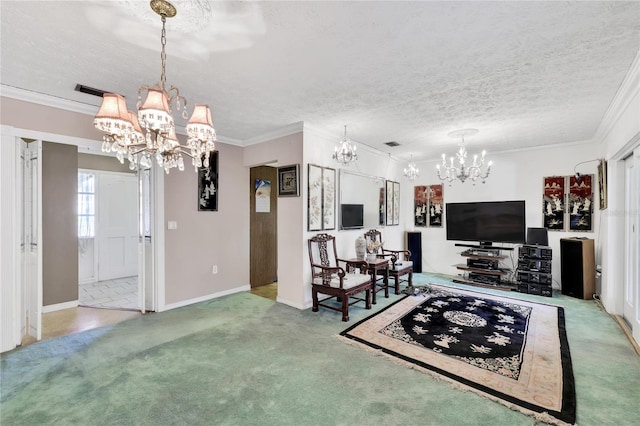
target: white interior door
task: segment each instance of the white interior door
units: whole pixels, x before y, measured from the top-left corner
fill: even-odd
[[[138,205],[138,180],[135,175],[120,173],[100,173],[99,177],[97,198],[98,208],[98,228],[97,232],[99,257],[98,266],[98,277],[100,281],[138,275]]]
[[[41,141],[34,141],[24,145],[23,153],[24,159],[23,163],[22,184],[23,191],[22,198],[22,236],[24,243],[24,249],[22,253],[21,272],[23,287],[23,296],[26,322],[25,327],[26,333],[40,340],[42,335],[42,306],[43,302],[42,275],[42,237],[41,233],[42,219],[42,213],[41,209],[42,201],[41,185],[42,181],[41,162],[42,145]]]
[[[637,195],[640,190],[640,174],[638,168],[638,162],[640,162],[640,149],[637,149],[635,155],[632,155],[625,160],[625,213],[625,259],[624,283],[623,298],[623,317],[632,327],[639,322],[636,313],[640,283],[639,272],[640,255],[638,229],[638,214],[640,206],[640,197]]]
[[[139,234],[138,257],[138,285],[139,305],[143,313],[147,311],[155,311],[154,278],[154,265],[153,261],[154,257],[153,250],[151,225],[152,217],[152,196],[151,192],[152,184],[152,175],[150,169],[139,169],[138,174],[139,206]]]

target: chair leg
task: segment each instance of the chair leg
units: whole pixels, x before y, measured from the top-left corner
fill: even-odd
[[[368,289],[365,291],[366,297],[366,301],[365,305],[366,309],[371,309],[371,291],[372,290]]]
[[[395,294],[398,295],[400,294],[400,283],[399,276],[397,273],[394,277],[395,281]]]
[[[314,312],[318,312],[318,294],[316,290],[314,289],[312,289],[312,296],[313,302],[312,311]]]
[[[348,310],[349,306],[348,301],[349,297],[345,295],[345,296],[342,297],[342,321],[345,322],[349,321],[349,317]]]

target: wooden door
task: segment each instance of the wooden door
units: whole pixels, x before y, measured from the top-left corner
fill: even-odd
[[[268,166],[251,167],[250,174],[250,257],[250,286],[254,288],[273,283],[277,281],[277,169]],[[261,182],[260,189],[258,192],[256,186],[257,181]],[[267,203],[266,192],[270,193]],[[265,185],[268,181],[269,185]]]

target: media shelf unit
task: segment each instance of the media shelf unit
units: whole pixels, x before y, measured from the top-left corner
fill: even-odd
[[[482,287],[511,291],[516,289],[516,285],[504,279],[511,272],[507,269],[500,267],[500,262],[508,257],[501,254],[502,250],[513,250],[513,248],[509,248],[493,246],[485,246],[461,244],[456,244],[456,246],[463,247],[468,247],[468,249],[459,254],[466,259],[466,263],[454,265],[458,270],[463,271],[460,277],[454,278],[453,282]]]
[[[519,248],[519,256],[517,274],[517,284],[519,292],[549,297],[552,297],[552,249],[547,246],[525,245]]]

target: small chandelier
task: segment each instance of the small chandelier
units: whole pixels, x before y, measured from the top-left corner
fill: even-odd
[[[405,177],[410,180],[415,180],[415,178],[419,176],[419,170],[416,166],[414,162],[412,161],[412,157],[411,155],[411,159],[406,168],[404,168],[403,172]]]
[[[442,164],[437,165],[437,173],[440,180],[446,180],[450,183],[458,178],[462,182],[468,179],[475,182],[479,177],[483,184],[488,176],[489,176],[492,164],[492,160],[488,162],[486,170],[482,171],[485,161],[485,156],[486,152],[483,150],[480,157],[474,154],[473,163],[469,166],[465,164],[467,153],[464,140],[465,136],[472,136],[478,133],[478,129],[463,129],[449,133],[448,136],[454,138],[461,138],[460,147],[456,154],[458,165],[454,164],[454,158],[450,156],[450,162],[447,163],[445,153],[442,154]],[[442,174],[441,165],[444,172]]]
[[[137,113],[128,111],[124,97],[119,94],[105,93],[99,110],[94,119],[94,126],[105,133],[102,146],[102,152],[114,152],[119,161],[123,164],[125,156],[129,161],[129,168],[134,171],[139,165],[146,168],[151,166],[154,155],[159,166],[164,168],[167,174],[171,168],[177,167],[180,171],[184,170],[183,153],[191,158],[195,170],[202,166],[208,167],[210,154],[215,148],[216,133],[212,123],[211,112],[208,106],[203,104],[196,104],[186,127],[187,145],[181,145],[176,136],[174,120],[171,113],[174,108],[186,121],[187,117],[187,101],[179,92],[178,88],[171,86],[167,89],[165,69],[166,63],[166,32],[165,28],[166,18],[174,17],[177,12],[176,8],[166,0],[151,0],[150,8],[161,17],[162,24],[161,41],[161,80],[153,86],[143,86],[138,89]],[[142,95],[146,91],[146,99],[142,103]]]
[[[356,161],[357,159],[356,145],[347,137],[347,127],[345,124],[344,129],[344,136],[340,141],[335,147],[335,151],[333,156],[333,160],[334,159],[345,166],[352,162]]]

